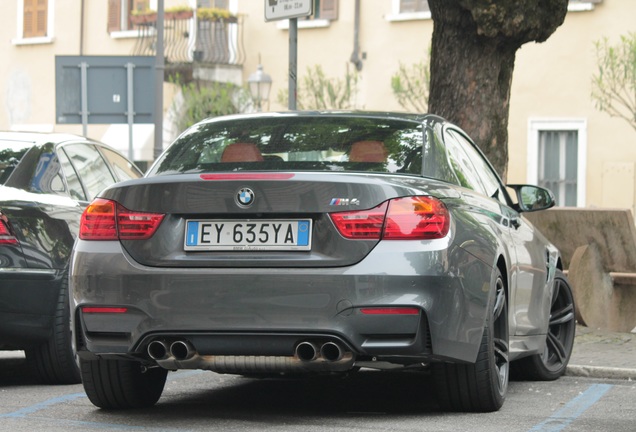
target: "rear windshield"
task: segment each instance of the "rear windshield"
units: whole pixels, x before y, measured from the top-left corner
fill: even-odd
[[[0,184],[5,184],[6,181],[24,155],[33,145],[33,143],[27,142],[3,140],[0,140]]]
[[[369,172],[422,174],[422,163],[423,129],[421,123],[408,120],[358,117],[354,118],[321,116],[311,117],[280,117],[242,118],[196,125],[179,138],[162,156],[150,171],[149,175],[247,170],[268,171],[295,170],[326,171],[362,171]]]

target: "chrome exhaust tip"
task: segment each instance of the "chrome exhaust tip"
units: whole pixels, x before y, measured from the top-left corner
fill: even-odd
[[[189,342],[179,340],[174,342],[170,346],[170,354],[177,360],[187,360],[193,357],[195,353],[195,350]]]
[[[168,347],[164,341],[154,340],[148,344],[147,351],[150,358],[154,360],[165,360],[168,356]]]
[[[328,361],[338,361],[342,359],[343,355],[343,351],[339,345],[333,342],[326,342],[321,346],[320,350],[320,354],[322,358]]]
[[[296,348],[295,353],[298,359],[302,361],[311,361],[315,360],[318,356],[318,349],[316,345],[310,342],[305,341],[298,344]]]

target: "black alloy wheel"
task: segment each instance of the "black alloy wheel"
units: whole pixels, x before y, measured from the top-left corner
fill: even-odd
[[[547,381],[557,379],[565,373],[572,351],[576,331],[575,306],[571,288],[568,281],[562,271],[557,269],[553,283],[548,332],[545,345],[541,353],[521,359],[514,363],[515,378]]]
[[[498,277],[496,284],[496,291],[495,304],[493,310],[493,315],[494,329],[493,334],[494,356],[494,364],[496,369],[498,380],[498,391],[501,398],[505,397],[509,380],[510,371],[509,354],[509,331],[507,314],[508,310],[506,298],[505,287],[502,278]]]

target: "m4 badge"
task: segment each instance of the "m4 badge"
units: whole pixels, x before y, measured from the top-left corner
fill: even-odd
[[[332,198],[330,202],[329,206],[344,206],[355,205],[359,207],[360,203],[359,199],[355,198]]]

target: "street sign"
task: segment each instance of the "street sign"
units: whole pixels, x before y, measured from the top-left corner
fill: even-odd
[[[312,15],[313,11],[313,0],[264,0],[265,10],[265,21],[270,21],[295,18]]]
[[[99,124],[128,123],[131,119],[135,123],[153,123],[155,114],[154,99],[155,95],[154,86],[155,58],[150,56],[55,56],[56,80],[56,124]],[[128,89],[133,82],[132,89]]]

